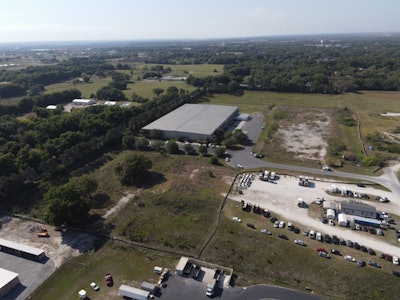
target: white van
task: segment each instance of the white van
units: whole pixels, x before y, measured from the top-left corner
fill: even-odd
[[[311,239],[315,239],[315,231],[314,230],[310,230],[309,235],[309,236]]]

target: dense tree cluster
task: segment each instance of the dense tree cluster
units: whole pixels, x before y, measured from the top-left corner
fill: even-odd
[[[41,179],[51,178],[60,176],[94,159],[106,151],[113,149],[119,149],[124,146],[130,149],[146,150],[150,144],[147,139],[136,136],[142,127],[159,117],[185,103],[197,101],[203,92],[197,91],[191,94],[177,94],[175,89],[167,89],[166,93],[137,107],[126,108],[102,106],[96,106],[73,110],[69,113],[51,112],[43,118],[39,116],[23,122],[12,115],[0,115],[0,202],[8,197],[21,191],[26,185]],[[50,96],[42,95],[46,98]]]

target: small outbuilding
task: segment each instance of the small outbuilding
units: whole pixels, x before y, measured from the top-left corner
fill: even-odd
[[[176,273],[181,276],[182,276],[186,275],[184,274],[186,270],[186,266],[188,265],[189,259],[186,257],[181,257],[176,267]]]
[[[0,298],[4,297],[7,294],[19,284],[19,274],[5,269],[0,268]]]
[[[92,105],[96,104],[96,101],[93,99],[75,99],[71,102],[75,105],[79,105],[83,106],[88,105]]]
[[[327,210],[326,215],[328,219],[330,219],[334,220],[336,216],[335,210],[330,208],[328,209]]]
[[[377,217],[377,212],[375,207],[370,205],[360,203],[350,202],[341,202],[340,205],[340,210],[341,212],[349,215],[360,216],[360,217],[376,219]]]

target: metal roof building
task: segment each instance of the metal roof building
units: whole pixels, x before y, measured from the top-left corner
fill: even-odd
[[[370,205],[360,203],[348,202],[341,202],[340,205],[340,211],[345,214],[358,216],[366,218],[371,218],[376,219],[377,215],[377,212],[375,207]]]
[[[152,130],[156,129],[164,131],[164,138],[168,139],[172,138],[176,139],[181,138],[187,138],[195,140],[205,139],[211,137],[218,128],[224,129],[233,119],[239,115],[239,111],[238,107],[234,106],[208,105],[209,104],[185,104],[180,107],[158,119],[142,128],[145,130]]]
[[[0,250],[3,252],[7,253],[33,260],[38,261],[42,260],[45,256],[45,254],[44,250],[36,248],[26,245],[7,240],[0,238]]]
[[[19,274],[5,269],[0,268],[0,298],[1,298],[11,291],[11,290],[19,284],[19,277],[18,279]]]

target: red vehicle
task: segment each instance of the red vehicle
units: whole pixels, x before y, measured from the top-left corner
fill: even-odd
[[[110,274],[106,274],[105,279],[107,287],[108,286],[112,286],[113,284],[113,280],[111,275]]]
[[[315,250],[319,252],[326,252],[327,254],[327,252],[324,248],[320,247],[316,247],[316,249]]]

